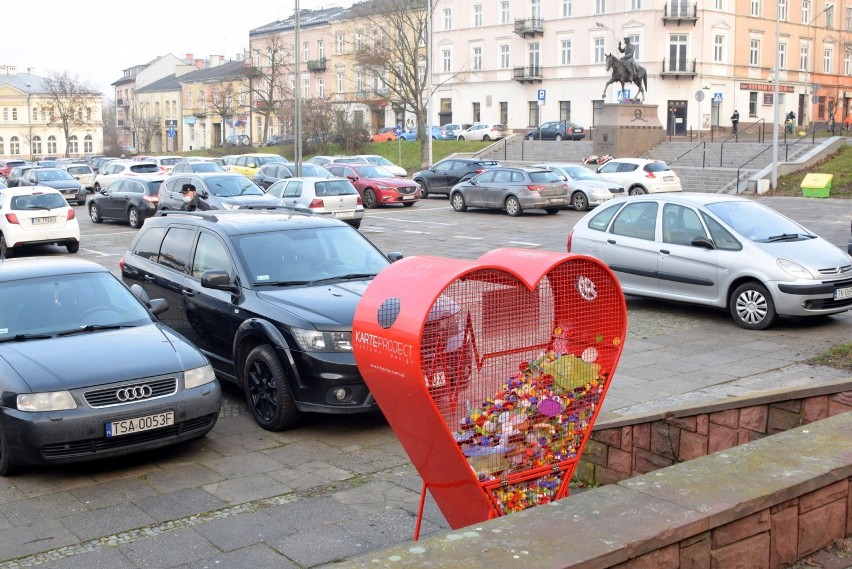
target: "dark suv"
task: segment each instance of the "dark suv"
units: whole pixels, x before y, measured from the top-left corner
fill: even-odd
[[[274,206],[278,202],[266,193],[247,177],[241,174],[223,171],[219,172],[180,174],[171,175],[160,187],[158,210],[180,210],[184,204],[181,190],[184,184],[190,183],[194,185],[197,191],[198,209],[204,210],[217,209],[235,209],[247,206]]]
[[[554,140],[558,141],[567,140],[582,140],[585,136],[583,127],[569,121],[552,121],[543,123],[540,127],[530,131],[524,136],[528,140]]]
[[[460,182],[465,181],[490,168],[499,166],[498,161],[477,159],[455,158],[447,158],[427,169],[415,173],[411,178],[420,186],[420,196],[422,200],[432,193],[449,195],[453,186]]]
[[[371,411],[377,407],[357,368],[352,350],[352,324],[357,303],[371,279],[400,254],[386,256],[359,232],[340,221],[288,212],[244,211],[162,212],[146,221],[120,263],[123,279],[128,285],[139,284],[152,296],[168,300],[169,308],[159,319],[195,343],[210,359],[219,378],[233,381],[245,391],[248,405],[256,421],[267,430],[282,430],[294,426],[302,412],[351,413]]]

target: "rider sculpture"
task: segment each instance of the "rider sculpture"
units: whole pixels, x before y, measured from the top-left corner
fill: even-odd
[[[620,59],[625,68],[629,74],[628,82],[635,82],[635,80],[637,73],[636,63],[634,59],[635,47],[630,41],[630,37],[624,37],[624,48],[620,41],[618,45],[618,51],[624,54]]]

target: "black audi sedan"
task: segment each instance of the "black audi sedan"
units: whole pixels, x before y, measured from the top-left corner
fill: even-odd
[[[57,464],[111,457],[163,447],[206,435],[215,425],[221,405],[221,390],[210,363],[198,349],[157,321],[154,315],[168,308],[164,299],[149,300],[137,286],[134,294],[106,269],[92,262],[78,259],[24,259],[0,260],[0,476],[9,474],[22,464]]]
[[[271,431],[295,427],[303,412],[338,414],[361,413],[378,409],[359,372],[352,349],[352,325],[356,307],[371,279],[401,254],[385,255],[355,229],[342,221],[297,213],[266,210],[209,210],[190,212],[161,212],[147,220],[120,262],[123,281],[129,285],[140,284],[151,297],[165,297],[170,308],[159,315],[160,320],[197,345],[211,360],[219,379],[232,381],[245,391],[248,406],[259,426]]]

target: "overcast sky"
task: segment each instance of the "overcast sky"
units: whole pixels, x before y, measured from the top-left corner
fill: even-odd
[[[249,30],[293,15],[296,0],[207,0],[203,2],[186,2],[179,0],[149,0],[143,3],[123,3],[112,0],[87,0],[83,3],[64,0],[44,0],[28,10],[18,3],[19,18],[7,19],[0,33],[0,65],[15,65],[19,72],[28,72],[44,77],[50,72],[68,71],[110,97],[114,97],[114,90],[109,84],[121,78],[124,69],[147,62],[170,53],[181,58],[190,53],[203,59],[211,55],[224,55],[227,62],[248,47]],[[351,5],[351,0],[298,0],[301,10]],[[12,13],[8,9],[3,12],[8,16]]]

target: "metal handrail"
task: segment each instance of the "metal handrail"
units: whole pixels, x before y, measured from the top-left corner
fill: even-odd
[[[740,165],[737,170],[736,184],[735,189],[736,187],[736,194],[740,193],[739,192],[740,174],[742,168],[755,159],[760,156],[767,151],[772,149],[772,146],[768,146],[768,147],[764,149],[745,162]]]
[[[722,167],[723,161],[724,148],[724,144],[731,139],[734,138],[737,143],[739,135],[743,133],[753,127],[760,124],[765,124],[765,119],[761,118],[735,133],[720,142],[720,167]],[[763,142],[763,131],[760,129],[758,137],[758,142]]]
[[[694,150],[699,147],[702,147],[702,168],[706,167],[706,141],[702,141],[697,144],[691,148],[674,159],[668,162],[669,166],[670,165],[676,162],[681,158]]]

